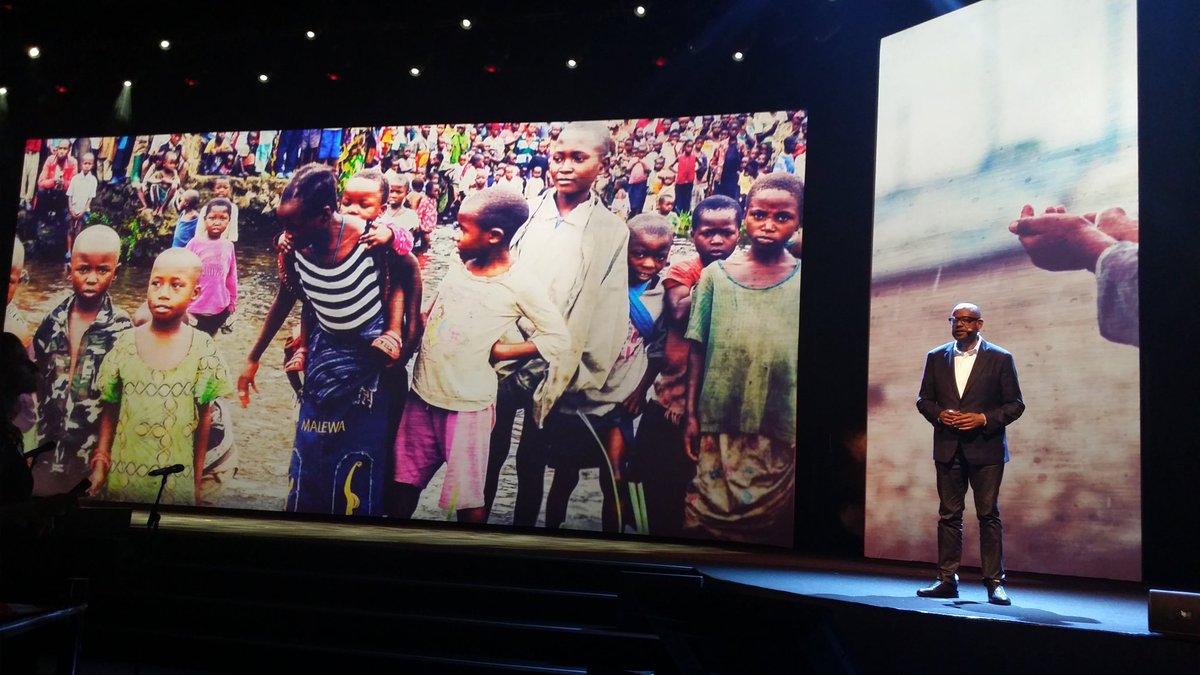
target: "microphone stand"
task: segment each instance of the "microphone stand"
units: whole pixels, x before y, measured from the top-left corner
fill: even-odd
[[[167,480],[171,474],[165,473],[161,476],[160,488],[158,492],[154,503],[148,516],[147,527],[151,532],[158,532],[159,524],[161,517],[159,511],[161,500],[164,493]]]

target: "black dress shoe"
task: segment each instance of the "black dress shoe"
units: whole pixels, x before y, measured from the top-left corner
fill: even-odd
[[[927,598],[941,598],[946,599],[958,597],[958,583],[957,574],[951,579],[939,579],[934,585],[917,590],[917,596]]]
[[[1011,605],[1011,601],[1007,594],[1003,585],[997,585],[993,587],[989,587],[988,596],[989,603],[998,605],[1007,606]]]

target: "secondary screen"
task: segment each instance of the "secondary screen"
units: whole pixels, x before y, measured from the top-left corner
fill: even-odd
[[[982,312],[981,338],[1012,353],[1026,410],[1006,428],[1009,456],[999,493],[1004,559],[1010,569],[1125,579],[1140,579],[1140,478],[1138,312],[1138,168],[1135,4],[1132,0],[1053,2],[987,0],[882,40],[870,335],[866,549],[870,557],[937,561],[938,499],[933,453],[934,426],[915,407],[930,349],[945,357],[956,325],[948,321],[958,303],[974,303]],[[978,529],[971,494],[967,495],[963,563],[979,564]],[[992,424],[972,433],[996,436],[1007,415],[998,409],[963,411],[993,415]],[[972,372],[961,397],[971,397]]]

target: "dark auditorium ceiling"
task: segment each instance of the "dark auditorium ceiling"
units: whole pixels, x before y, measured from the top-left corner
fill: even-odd
[[[522,110],[522,99],[542,89],[594,89],[644,108],[648,98],[660,109],[678,95],[680,104],[702,102],[713,87],[802,88],[803,84],[770,77],[780,66],[801,79],[815,51],[865,20],[881,31],[898,30],[966,3],[949,0],[767,0],[667,2],[663,0],[376,2],[357,0],[318,3],[217,0],[57,3],[46,0],[0,0],[0,86],[7,87],[13,126],[61,128],[92,134],[112,128],[111,109],[125,79],[133,82],[135,122],[157,119],[255,121],[262,108],[278,104],[295,124],[318,124],[336,111],[351,108],[372,116],[389,111],[370,102],[404,100],[405,116],[423,119],[461,109]],[[488,106],[469,103],[473,94],[496,99]],[[26,54],[32,45],[42,50],[36,61]],[[733,52],[744,52],[746,62],[734,65]],[[577,59],[578,69],[569,72],[566,59]],[[473,22],[470,31],[460,27],[464,17]],[[158,47],[161,40],[171,41],[168,51]],[[458,104],[444,100],[460,92]]]

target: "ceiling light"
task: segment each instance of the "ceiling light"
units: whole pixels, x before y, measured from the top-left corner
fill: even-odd
[[[123,87],[125,88],[129,88],[133,85],[131,80],[124,80],[123,83]]]
[[[262,83],[266,83],[269,81],[269,77],[266,73],[258,75],[258,80]]]
[[[461,27],[465,30],[470,30],[473,25],[469,18],[463,18],[460,23]]]
[[[739,51],[735,51],[732,55],[732,59],[736,62],[741,62],[744,58],[743,52]]]
[[[169,40],[164,39],[160,41],[159,45],[162,50],[167,50],[172,46]]]
[[[316,35],[315,31],[311,30],[307,30],[309,31],[306,31],[305,36],[310,40],[315,39]]]
[[[31,46],[28,50],[28,56],[33,59],[35,59],[39,57],[41,53],[39,48],[36,46]]]
[[[419,76],[421,72],[419,68],[415,67],[411,67],[413,68],[410,68],[409,72],[411,76],[415,77]]]
[[[575,59],[571,58],[566,61],[567,68],[573,69],[577,67],[578,63]]]
[[[635,15],[639,17],[644,17],[646,13],[646,9],[643,5],[638,5],[634,10]]]
[[[0,96],[6,96],[8,92],[8,91],[7,87],[0,86]]]

